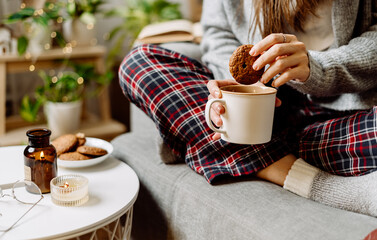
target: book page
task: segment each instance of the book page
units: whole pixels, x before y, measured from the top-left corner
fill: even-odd
[[[172,32],[188,32],[186,33],[192,34],[192,23],[187,20],[181,19],[179,20],[175,20],[164,22],[147,25],[147,26],[143,28],[138,37],[139,41],[147,37],[161,35]]]

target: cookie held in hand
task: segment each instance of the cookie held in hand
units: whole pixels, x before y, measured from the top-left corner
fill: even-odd
[[[233,53],[230,58],[229,64],[230,72],[235,80],[239,83],[244,84],[253,84],[257,82],[261,77],[264,72],[264,68],[257,71],[254,70],[252,66],[259,56],[251,56],[249,53],[253,46],[251,43],[246,45],[242,45],[236,49]]]

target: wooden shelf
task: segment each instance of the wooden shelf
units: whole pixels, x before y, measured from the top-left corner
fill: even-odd
[[[35,65],[35,71],[42,69],[49,69],[59,66],[57,60],[69,59],[78,62],[84,62],[93,64],[97,72],[101,74],[105,73],[105,68],[104,57],[107,49],[103,46],[90,46],[86,47],[80,47],[72,48],[68,54],[61,49],[52,49],[44,52],[38,56],[24,56],[10,55],[0,56],[0,146],[4,146],[25,144],[27,140],[26,135],[26,131],[32,128],[43,127],[47,126],[41,123],[34,125],[25,126],[25,122],[16,117],[6,118],[6,74],[11,73],[28,72],[30,64]],[[87,118],[82,119],[82,125],[78,132],[83,132],[89,137],[96,137],[109,140],[120,134],[125,132],[126,128],[123,124],[116,121],[111,118],[109,90],[106,86],[98,96],[99,102],[98,106],[100,117],[94,120]],[[51,136],[52,139],[58,136]]]
[[[76,132],[82,132],[88,137],[95,137],[103,139],[109,141],[118,135],[123,133],[126,131],[126,127],[121,123],[114,120],[108,120],[104,121],[84,121],[81,125],[80,129]],[[21,127],[8,131],[7,131],[5,135],[0,136],[0,147],[7,146],[25,144],[27,143],[26,131],[33,128],[44,128],[48,127],[44,124],[40,124],[38,125],[34,125]],[[58,136],[51,136],[51,139],[53,139]]]

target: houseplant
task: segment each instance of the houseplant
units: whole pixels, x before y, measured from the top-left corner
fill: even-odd
[[[102,87],[108,84],[106,76],[100,75],[95,72],[94,67],[89,64],[77,64],[71,62],[67,64],[73,69],[51,75],[44,71],[40,71],[39,74],[43,81],[42,85],[36,88],[35,92],[31,96],[27,95],[22,99],[20,114],[23,119],[30,122],[35,122],[41,119],[40,110],[43,105],[44,111],[47,122],[50,129],[55,135],[59,135],[70,132],[76,131],[79,127],[81,116],[82,103],[86,96],[93,96],[102,89]],[[87,87],[92,84],[95,84],[94,92],[88,92]]]
[[[10,24],[19,23],[21,28],[20,35],[17,40],[17,50],[20,56],[27,51],[33,54],[37,55],[46,49],[50,48],[52,44],[52,36],[56,38],[57,42],[61,45],[64,45],[64,42],[59,31],[52,35],[52,28],[53,22],[60,18],[60,6],[51,2],[46,2],[43,8],[38,9],[31,7],[23,7],[18,11],[12,14],[6,19],[5,23]]]
[[[74,42],[75,45],[91,45],[96,38],[96,18],[95,14],[100,13],[100,6],[105,2],[101,0],[73,0],[71,1],[66,1],[62,7],[66,9],[67,17],[63,24],[63,33],[64,37],[67,42]]]

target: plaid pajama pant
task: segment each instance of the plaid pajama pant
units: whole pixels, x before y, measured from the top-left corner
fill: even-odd
[[[266,167],[290,153],[294,154],[304,159],[309,163],[331,173],[345,176],[360,175],[375,170],[377,165],[377,144],[376,140],[377,126],[377,107],[367,111],[347,112],[340,112],[324,109],[310,102],[303,96],[287,87],[279,88],[278,95],[283,101],[283,106],[276,108],[272,140],[266,144],[250,145],[232,144],[220,139],[215,141],[211,139],[213,133],[205,122],[204,111],[209,93],[205,84],[214,77],[210,70],[199,62],[176,52],[153,45],[141,45],[132,50],[124,59],[119,70],[120,85],[126,97],[144,111],[155,123],[164,141],[172,150],[175,155],[184,160],[188,166],[198,173],[204,176],[210,184],[221,175],[239,176],[252,174]]]

